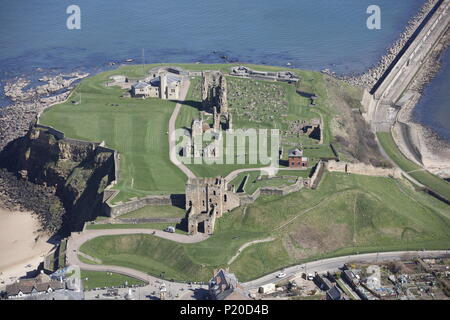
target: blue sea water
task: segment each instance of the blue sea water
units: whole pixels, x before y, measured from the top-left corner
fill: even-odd
[[[424,0],[168,0],[135,0],[131,1],[115,0],[19,0],[9,1],[1,0],[0,25],[0,81],[21,75],[36,79],[45,74],[64,71],[83,70],[94,73],[110,68],[109,62],[120,62],[131,57],[139,64],[142,60],[142,49],[145,49],[145,62],[195,62],[216,63],[223,62],[222,56],[227,56],[230,60],[260,64],[283,65],[290,63],[292,67],[315,70],[327,68],[341,74],[361,73],[378,61],[385,51],[398,37],[407,22],[423,4]],[[74,3],[81,8],[81,30],[69,30],[66,26],[66,8]],[[368,5],[380,5],[382,17],[382,30],[369,30],[366,26]],[[9,103],[4,97],[0,97],[0,105]],[[40,73],[37,68],[44,69]]]
[[[442,64],[439,72],[429,85],[425,88],[423,96],[419,103],[414,110],[413,115],[413,119],[431,128],[441,137],[450,142],[450,51],[448,48],[441,58]]]

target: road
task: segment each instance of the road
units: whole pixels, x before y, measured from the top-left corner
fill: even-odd
[[[286,278],[291,277],[297,277],[304,273],[324,273],[328,271],[337,271],[346,263],[362,262],[363,263],[373,263],[397,260],[415,257],[425,258],[440,257],[450,257],[450,252],[446,250],[439,250],[437,251],[410,251],[388,252],[373,253],[367,254],[362,254],[332,258],[310,262],[303,264],[294,266],[277,271],[255,280],[243,283],[243,286],[250,290],[257,289],[263,285],[276,282],[280,280],[275,276],[282,271],[282,272],[286,273]]]
[[[169,121],[169,129],[168,133],[169,145],[169,151],[170,161],[186,174],[187,178],[196,178],[195,174],[187,167],[177,158],[176,141],[176,133],[175,135],[176,127],[176,120],[182,106],[182,101],[185,101],[189,88],[190,84],[189,77],[184,77],[180,93],[180,98],[178,103],[177,103]]]
[[[314,261],[286,268],[264,276],[258,279],[244,283],[243,284],[248,290],[257,289],[262,285],[275,282],[281,279],[275,278],[279,272],[283,271],[289,277],[297,277],[304,273],[322,273],[336,271],[346,263],[358,262],[367,263],[373,263],[405,259],[410,259],[414,257],[426,258],[437,257],[450,257],[449,250],[438,250],[436,251],[408,251],[386,252],[352,255],[332,258]],[[207,236],[200,234],[193,236],[169,233],[158,230],[139,229],[106,229],[104,230],[88,230],[81,233],[73,233],[68,242],[67,247],[67,261],[68,265],[78,265],[81,269],[91,271],[114,272],[133,277],[152,284],[159,283],[161,279],[149,275],[144,272],[124,267],[94,264],[86,264],[79,260],[78,255],[79,248],[82,244],[99,236],[114,235],[139,234],[151,234],[166,239],[183,243],[196,243],[205,240]],[[171,283],[176,290],[188,290],[191,288],[187,284],[177,283]],[[243,247],[241,247],[236,256],[242,251]],[[264,239],[256,241],[269,241],[269,239]]]

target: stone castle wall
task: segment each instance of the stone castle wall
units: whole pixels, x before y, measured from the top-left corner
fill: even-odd
[[[328,171],[333,172],[340,172],[358,174],[362,175],[375,176],[381,176],[399,178],[402,176],[400,168],[382,168],[376,167],[362,163],[351,163],[343,162],[329,161],[326,165]]]
[[[124,203],[120,203],[114,205],[106,203],[105,211],[108,216],[112,217],[116,217],[123,214],[134,211],[143,207],[148,206],[171,205],[184,206],[185,198],[185,194],[173,194],[169,195],[151,195],[144,198],[132,200]]]

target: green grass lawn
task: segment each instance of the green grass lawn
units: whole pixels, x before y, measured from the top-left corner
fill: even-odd
[[[359,253],[396,250],[439,249],[447,248],[450,244],[450,210],[448,206],[424,193],[415,191],[410,185],[390,178],[327,173],[317,190],[303,190],[284,197],[261,197],[254,204],[236,209],[218,220],[215,232],[208,240],[194,244],[182,244],[147,235],[133,235],[98,237],[80,247],[82,252],[101,259],[103,263],[131,267],[157,276],[164,271],[167,279],[194,281],[207,281],[215,268],[227,266],[227,262],[242,244],[252,240],[266,238],[270,235],[276,237],[275,241],[253,245],[244,250],[229,268],[242,281],[253,279],[286,266],[320,258]]]
[[[398,148],[390,132],[378,132],[377,136],[383,148],[386,152],[397,165],[402,169],[410,174],[414,178],[421,183],[442,196],[450,200],[450,183],[434,175],[427,171],[421,171],[409,172],[412,171],[421,169],[421,167],[406,158],[401,152]]]
[[[120,216],[120,218],[183,218],[185,215],[185,209],[174,206],[164,205],[160,206],[146,206],[142,208],[136,210]]]
[[[307,177],[309,170],[303,171],[293,171],[292,177],[281,178],[277,179],[267,179],[257,180],[261,173],[260,171],[252,171],[240,173],[236,178],[230,182],[235,186],[237,192],[243,192],[247,194],[253,194],[258,188],[265,187],[283,187],[291,185],[295,183],[296,177],[301,176],[305,176]],[[291,176],[290,171],[284,170],[278,172],[277,176]]]
[[[109,288],[123,286],[141,285],[145,285],[146,283],[140,280],[131,277],[116,273],[81,270],[81,279],[83,284],[84,290],[91,290],[97,288],[101,288],[105,287]]]
[[[105,141],[107,146],[118,150],[120,157],[120,177],[116,187],[120,192],[114,201],[125,201],[134,196],[140,197],[150,194],[163,194],[183,192],[186,179],[183,173],[170,162],[168,146],[168,122],[174,108],[175,102],[157,99],[136,99],[119,97],[124,91],[117,87],[107,87],[103,85],[112,74],[127,74],[126,68],[113,71],[105,72],[85,80],[76,88],[68,102],[51,107],[40,118],[40,124],[48,125],[64,132],[67,137],[84,140],[100,142]],[[76,106],[71,103],[72,98],[78,100],[80,93],[83,101]],[[111,106],[116,103],[120,106]]]

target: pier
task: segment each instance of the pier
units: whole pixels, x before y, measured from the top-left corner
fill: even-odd
[[[422,66],[428,55],[436,44],[447,31],[450,23],[450,0],[439,0],[424,19],[417,29],[382,76],[370,91],[365,91],[362,102],[365,109],[363,116],[368,121],[375,132],[388,132],[395,121],[399,108],[398,102],[402,98],[403,94]]]

